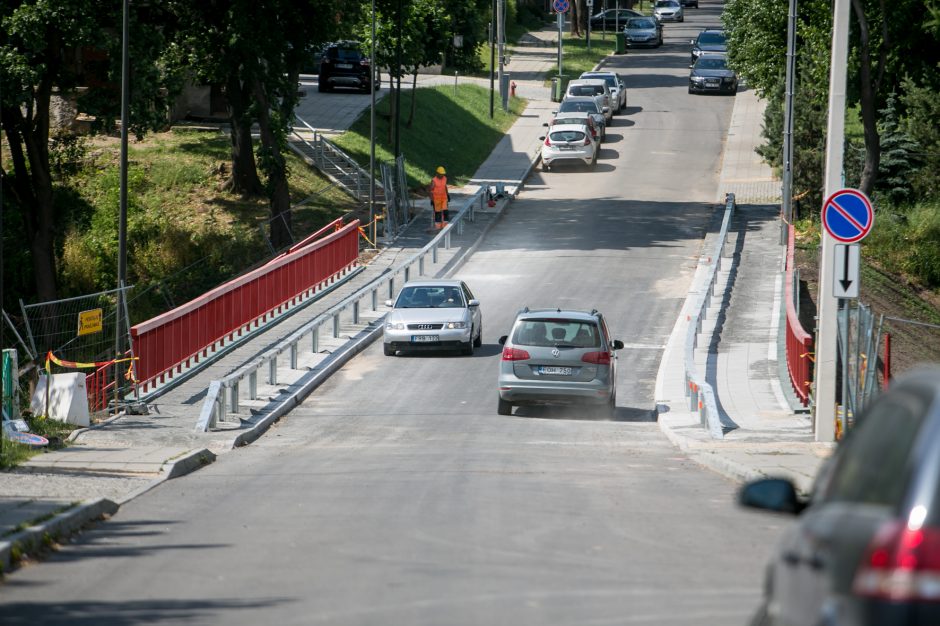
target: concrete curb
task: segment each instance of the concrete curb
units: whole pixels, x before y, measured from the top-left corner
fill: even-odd
[[[165,474],[165,481],[183,476],[212,463],[217,459],[216,455],[204,447],[203,449],[192,451],[166,464],[161,469],[161,473]]]
[[[16,561],[24,555],[32,554],[42,550],[48,541],[59,541],[79,530],[88,523],[113,514],[119,509],[118,503],[102,498],[95,500],[83,502],[61,513],[46,521],[18,532],[0,542],[0,573],[9,571],[16,555]]]

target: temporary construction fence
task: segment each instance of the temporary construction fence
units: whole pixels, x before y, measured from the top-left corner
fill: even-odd
[[[346,224],[340,218],[303,240],[263,266],[218,287],[179,307],[132,327],[131,334],[138,359],[137,377],[143,393],[148,393],[223,345],[255,328],[311,295],[319,288],[352,268],[358,256],[359,220],[354,220]]]

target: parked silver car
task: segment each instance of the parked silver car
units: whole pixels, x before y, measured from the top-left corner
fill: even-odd
[[[543,140],[541,151],[542,168],[548,172],[558,161],[577,161],[593,167],[596,163],[598,147],[586,123],[570,124],[556,124],[551,126]]]
[[[608,122],[611,120],[613,113],[613,98],[607,83],[604,79],[577,79],[569,82],[566,92],[566,97],[592,96],[596,98],[599,106],[604,114]]]
[[[626,86],[621,76],[615,72],[599,71],[583,72],[579,79],[602,79],[606,81],[611,94],[613,114],[620,113],[627,105],[627,93]]]
[[[677,0],[657,0],[654,7],[653,12],[654,17],[662,21],[667,21],[684,22],[684,12],[682,7]]]
[[[662,24],[657,19],[650,17],[639,17],[628,19],[624,27],[624,32],[626,45],[630,47],[644,46],[659,47],[663,44]]]
[[[480,304],[462,280],[428,280],[406,282],[395,301],[388,300],[385,304],[393,309],[387,314],[384,330],[384,355],[393,356],[399,351],[457,349],[468,355],[472,355],[475,347],[482,345],[482,316]]]
[[[518,313],[509,335],[498,340],[503,347],[498,380],[498,414],[510,416],[513,406],[537,404],[581,404],[598,406],[611,416],[616,406],[616,351],[623,348],[623,342],[611,338],[604,316],[595,310],[589,312],[555,309],[533,310],[525,308]]]

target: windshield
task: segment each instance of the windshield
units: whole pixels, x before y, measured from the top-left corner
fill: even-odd
[[[677,2],[673,0],[660,0],[656,2],[655,8],[661,8],[665,7],[672,8],[678,6]]]
[[[655,28],[655,21],[651,18],[633,18],[628,21],[626,28],[631,29],[651,29]]]
[[[396,302],[395,308],[464,308],[464,303],[460,288],[455,286],[414,286],[403,288]]]
[[[596,324],[592,322],[576,320],[556,319],[530,319],[522,321],[518,324],[513,334],[512,343],[518,345],[542,347],[557,346],[580,347],[600,347],[599,335]]]
[[[550,133],[550,139],[554,142],[579,142],[584,140],[585,135],[582,131],[568,130],[564,130],[560,131],[555,131]]]
[[[702,57],[697,61],[696,66],[697,69],[706,69],[713,70],[726,69],[727,66],[725,58],[715,57]]]
[[[598,112],[597,105],[595,101],[577,101],[565,100],[561,105],[558,112],[587,112],[594,113]]]
[[[590,96],[599,95],[604,93],[604,88],[599,85],[574,85],[569,88],[569,95],[578,96]]]
[[[703,33],[699,35],[699,45],[717,45],[724,44],[726,39],[724,33]]]

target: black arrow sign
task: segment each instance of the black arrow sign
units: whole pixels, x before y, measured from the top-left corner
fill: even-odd
[[[849,278],[849,268],[850,246],[848,245],[843,246],[844,251],[843,260],[843,278],[839,280],[844,293],[848,291],[854,281]]]

